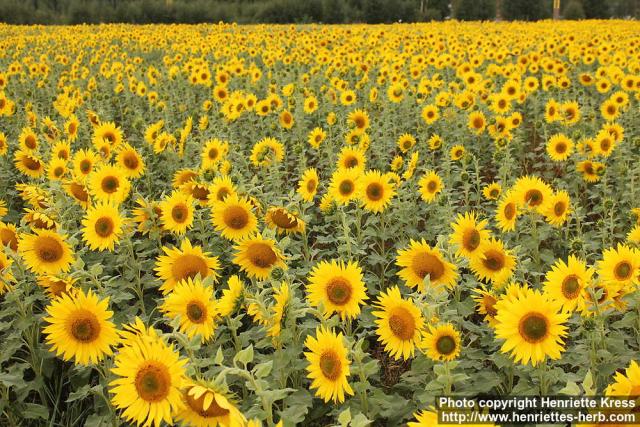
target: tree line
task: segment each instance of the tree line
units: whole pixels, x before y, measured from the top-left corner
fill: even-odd
[[[262,23],[377,23],[438,21],[447,19],[470,20],[538,20],[552,18],[552,0],[0,0],[0,22],[15,24],[67,24],[120,22],[127,23],[190,23],[213,22]],[[640,18],[640,0],[562,0],[561,16],[566,19]]]

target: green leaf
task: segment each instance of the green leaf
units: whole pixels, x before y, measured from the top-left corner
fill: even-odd
[[[250,345],[250,346],[244,349],[237,353],[234,357],[234,363],[240,362],[241,363],[245,366],[253,361],[254,356],[253,345]]]
[[[218,347],[218,349],[215,356],[213,361],[215,365],[222,365],[222,364],[224,360],[224,353],[223,355],[222,347]]]
[[[365,427],[371,424],[373,422],[367,418],[364,414],[360,413],[353,417],[353,418],[351,422],[351,427]]]
[[[583,381],[582,386],[587,396],[592,396],[596,394],[596,390],[594,387],[594,383],[592,375],[590,370],[588,370]]]
[[[566,386],[562,389],[558,391],[560,392],[558,393],[567,395],[574,396],[580,395],[581,391],[579,387],[575,382],[571,381],[567,381]]]
[[[272,370],[273,366],[273,360],[269,360],[269,361],[261,363],[255,366],[254,371],[254,375],[258,378],[263,378],[269,375]]]
[[[352,418],[350,408],[347,408],[347,409],[343,411],[339,414],[338,419],[339,422],[342,427],[347,427]]]
[[[47,420],[49,417],[49,412],[47,408],[41,405],[30,403],[25,403],[25,407],[24,409],[23,416],[28,419],[37,419],[39,418]]]

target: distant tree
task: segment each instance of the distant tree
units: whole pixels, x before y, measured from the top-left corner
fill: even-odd
[[[496,13],[496,9],[495,0],[453,0],[453,18],[460,20],[491,20],[495,19]]]
[[[324,23],[333,24],[345,22],[345,8],[343,0],[324,0],[322,4],[322,20]]]
[[[563,13],[563,19],[573,20],[584,19],[585,17],[585,13],[582,4],[579,0],[570,0],[565,7]]]
[[[507,20],[517,20],[532,21],[550,18],[551,14],[552,5],[549,0],[508,0],[502,2],[502,17]]]
[[[599,19],[608,18],[610,15],[610,9],[608,0],[582,0],[582,4],[583,8],[586,18],[591,19]]]

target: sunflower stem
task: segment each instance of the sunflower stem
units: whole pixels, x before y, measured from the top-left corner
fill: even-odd
[[[538,366],[538,371],[540,391],[540,395],[545,397],[548,393],[547,371],[547,367],[546,358],[545,360],[541,362]]]

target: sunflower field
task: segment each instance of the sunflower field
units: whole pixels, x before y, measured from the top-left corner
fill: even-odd
[[[0,26],[0,426],[366,426],[437,426],[436,396],[521,395],[638,396],[640,386],[640,23],[614,20],[523,23],[444,23],[378,25],[198,25]]]

